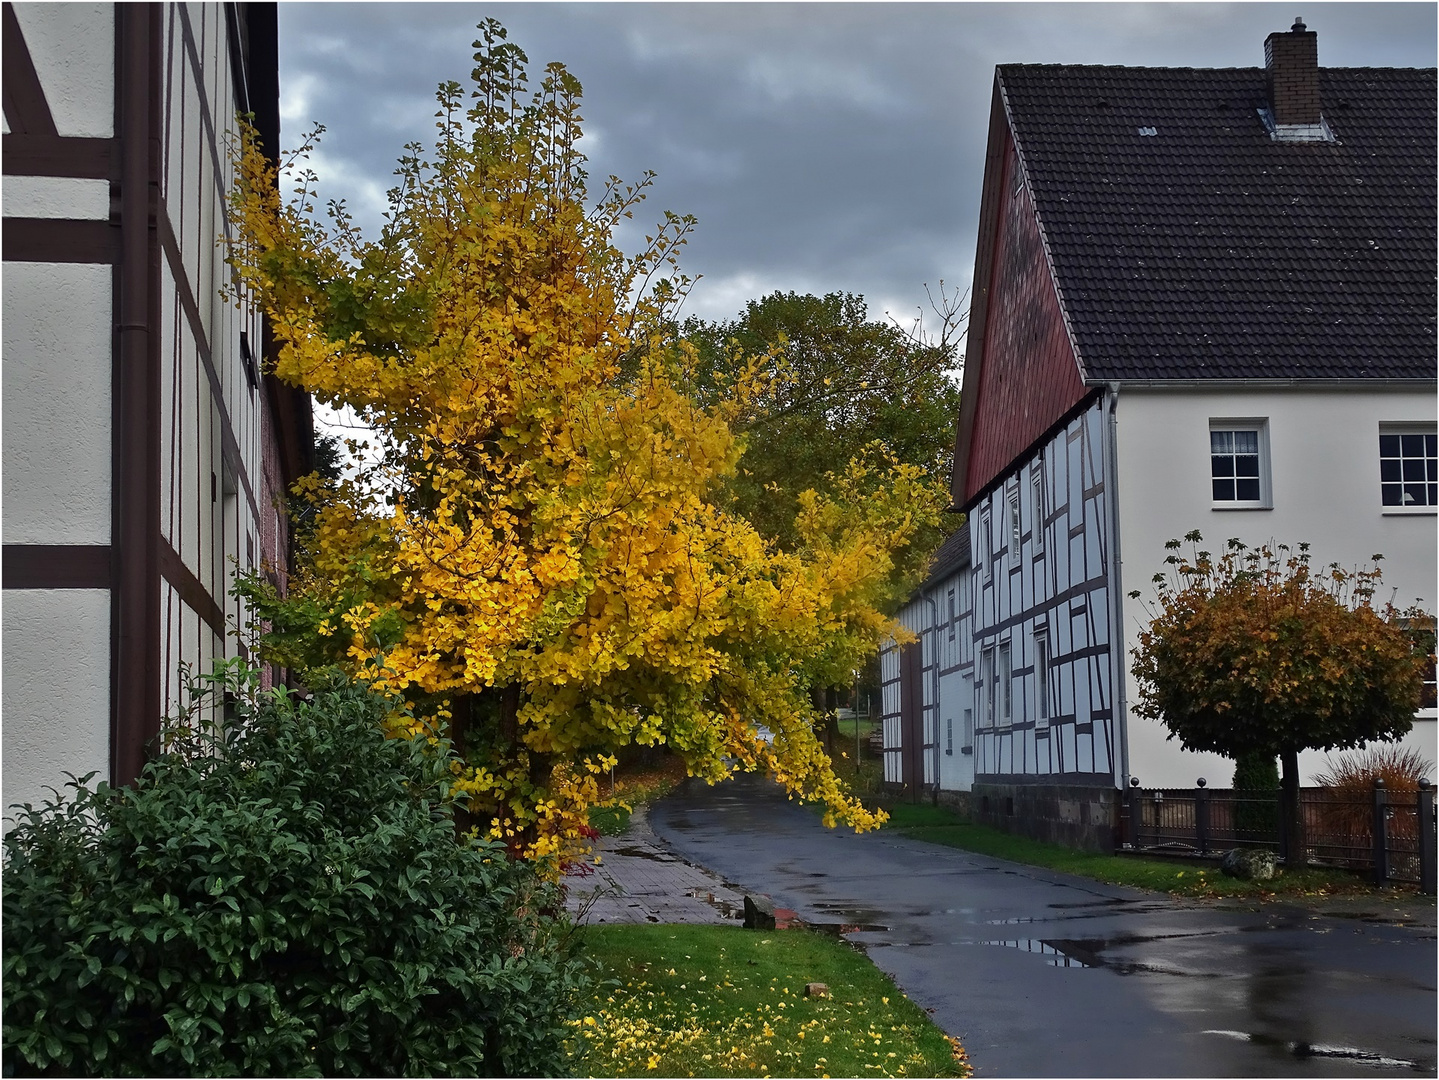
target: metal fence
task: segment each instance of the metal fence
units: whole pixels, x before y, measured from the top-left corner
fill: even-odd
[[[1416,883],[1427,893],[1435,892],[1435,789],[1425,780],[1417,791],[1387,790],[1379,780],[1371,791],[1361,793],[1332,788],[1302,788],[1299,793],[1303,822],[1301,842],[1308,864],[1364,871],[1378,881]],[[1257,847],[1283,851],[1281,793],[1209,789],[1201,782],[1193,789],[1142,789],[1135,783],[1127,793],[1125,840],[1131,850],[1214,856],[1234,847]]]

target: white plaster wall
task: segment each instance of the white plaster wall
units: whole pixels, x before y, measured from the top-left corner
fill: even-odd
[[[96,781],[109,779],[110,708],[109,642],[110,598],[107,590],[13,590],[4,592],[0,642],[3,652],[3,725],[0,729],[0,756],[3,760],[3,785],[0,794],[4,807],[27,802],[37,805],[49,796],[46,785],[62,791],[67,772],[79,776],[97,770]]]
[[[15,13],[60,136],[107,138],[113,136],[113,100],[115,43],[114,6],[109,3],[15,3]]]
[[[3,277],[3,466],[5,542],[25,544],[105,544],[111,540],[111,334],[112,272],[109,266],[8,262]]]
[[[99,179],[17,176],[4,178],[1,189],[5,217],[63,219],[108,220],[110,209],[109,181]]]
[[[1431,612],[1436,606],[1436,516],[1432,513],[1385,513],[1380,501],[1378,439],[1382,422],[1435,422],[1436,402],[1432,392],[1402,391],[1305,390],[1237,392],[1125,390],[1119,395],[1118,455],[1125,654],[1129,653],[1148,618],[1141,601],[1127,598],[1131,590],[1153,598],[1153,575],[1164,570],[1165,542],[1196,528],[1205,536],[1205,549],[1220,553],[1227,538],[1235,536],[1252,546],[1272,540],[1293,545],[1309,541],[1315,564],[1362,565],[1373,553],[1384,553],[1384,601],[1395,587],[1400,606],[1420,598]],[[1225,417],[1268,417],[1273,509],[1263,510],[1214,510],[1210,490],[1209,421]],[[1130,773],[1147,786],[1191,786],[1200,775],[1216,786],[1227,786],[1232,778],[1233,762],[1218,755],[1184,752],[1159,723],[1138,718],[1131,711],[1138,692],[1131,672],[1128,678]],[[1435,760],[1435,720],[1421,718],[1409,740]],[[1324,754],[1305,754],[1300,761],[1305,783],[1323,763]]]

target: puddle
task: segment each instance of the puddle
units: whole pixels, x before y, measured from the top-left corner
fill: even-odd
[[[827,922],[809,921],[798,918],[792,911],[788,913],[790,917],[781,925],[780,916],[786,909],[776,909],[776,925],[778,929],[794,928],[810,930],[839,938],[852,933],[880,933],[889,932],[891,928],[886,925],[875,923],[841,922]]]
[[[982,944],[1013,948],[1043,956],[1050,966],[1070,968],[1087,968],[1103,966],[1092,954],[1085,956],[1058,946],[1065,943],[1058,943],[1034,939],[1018,939],[987,941]]]
[[[1238,1031],[1212,1029],[1201,1032],[1281,1050],[1299,1059],[1315,1058],[1344,1060],[1377,1067],[1401,1069],[1423,1072],[1427,1071],[1420,1063],[1411,1060],[1394,1058],[1357,1048],[1325,1044],[1283,1040],[1270,1036]]]
[[[1046,957],[1050,966],[1077,968],[1103,968],[1120,975],[1155,974],[1194,978],[1220,978],[1218,973],[1189,971],[1157,963],[1108,958],[1102,954],[1112,947],[1178,937],[1204,937],[1218,932],[1142,936],[1138,935],[1124,935],[1106,939],[1031,939],[993,940],[978,943],[987,945],[1014,948]]]

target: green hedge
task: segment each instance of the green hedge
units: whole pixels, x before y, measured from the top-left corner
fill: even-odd
[[[564,1024],[583,976],[570,951],[556,888],[490,843],[458,839],[446,790],[447,750],[380,735],[386,702],[360,687],[336,685],[304,703],[282,693],[240,695],[239,735],[209,746],[195,738],[149,765],[136,786],[120,790],[74,782],[66,799],[22,811],[4,843],[4,1065],[6,1074],[205,1075],[555,1075],[564,1069]]]

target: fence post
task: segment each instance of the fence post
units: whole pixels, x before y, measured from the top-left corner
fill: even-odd
[[[1432,895],[1436,894],[1436,851],[1435,847],[1434,790],[1432,783],[1427,779],[1420,779],[1417,797],[1417,805],[1420,871],[1420,893]]]
[[[1142,808],[1138,777],[1131,777],[1128,795],[1129,839],[1129,846],[1137,851],[1140,847],[1139,838],[1140,829],[1142,822]]]
[[[1195,800],[1195,819],[1198,849],[1201,855],[1208,854],[1209,848],[1209,828],[1210,794],[1207,790],[1207,781],[1202,777],[1197,779],[1197,788]]]
[[[1387,853],[1387,792],[1382,778],[1376,778],[1373,787],[1373,804],[1372,825],[1374,876],[1375,884],[1383,884],[1388,878]]]

